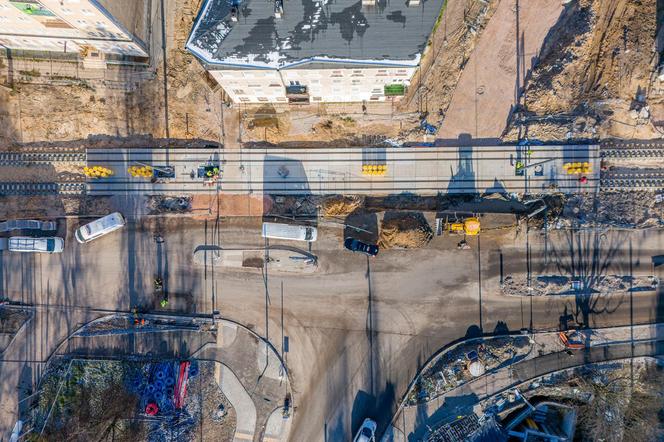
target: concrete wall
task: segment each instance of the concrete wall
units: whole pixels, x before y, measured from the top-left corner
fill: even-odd
[[[234,103],[288,102],[285,87],[292,84],[307,86],[311,102],[340,102],[385,101],[384,86],[398,83],[408,85],[417,67],[384,67],[351,69],[345,68],[336,69],[332,67],[323,69],[309,69],[305,68],[278,70],[211,70],[210,73],[224,89]]]
[[[111,16],[104,14],[91,0],[47,0],[31,1],[32,12],[19,9],[20,3],[13,3],[9,0],[0,0],[0,44],[15,49],[67,52],[79,51],[84,46],[91,46],[102,52],[139,56],[148,56],[145,52],[121,26]]]

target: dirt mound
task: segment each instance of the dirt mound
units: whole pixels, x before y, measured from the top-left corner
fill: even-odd
[[[357,196],[334,196],[324,199],[320,206],[320,210],[323,216],[346,216],[362,206],[364,202],[364,198]]]
[[[382,221],[378,245],[382,248],[417,248],[422,247],[429,243],[433,236],[433,231],[422,214],[418,213],[406,213],[393,216],[387,217]]]

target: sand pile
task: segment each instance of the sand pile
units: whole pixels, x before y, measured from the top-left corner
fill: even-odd
[[[382,248],[417,248],[422,247],[429,243],[433,236],[433,231],[422,214],[418,213],[404,213],[391,216],[385,218],[381,224],[380,234],[378,244]]]

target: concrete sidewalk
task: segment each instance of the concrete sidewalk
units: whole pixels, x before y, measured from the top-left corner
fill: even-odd
[[[470,409],[481,401],[502,391],[542,375],[555,371],[589,363],[635,356],[643,356],[664,351],[664,323],[638,326],[610,328],[594,330],[587,338],[585,350],[574,350],[570,356],[565,350],[556,332],[538,333],[534,334],[535,344],[540,353],[533,352],[526,358],[512,365],[476,378],[424,403],[413,406],[400,407],[385,434],[383,440],[404,440],[423,435],[427,426],[432,427],[449,417]],[[439,357],[436,357],[419,372],[423,372]],[[446,352],[464,344],[464,341],[446,350]]]
[[[256,425],[256,408],[248,393],[234,373],[226,366],[216,361],[215,366],[215,379],[226,397],[232,405],[236,413],[236,427],[233,442],[251,441],[254,440]]]

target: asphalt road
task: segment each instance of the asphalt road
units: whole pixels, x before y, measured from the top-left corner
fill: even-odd
[[[73,240],[74,220],[58,233],[66,238],[66,251],[60,255],[3,254],[0,263],[0,289],[14,301],[41,306],[38,314],[3,358],[0,425],[4,435],[14,423],[17,399],[26,393],[16,389],[19,379],[36,381],[42,362],[78,323],[107,311],[128,311],[135,306],[158,309],[158,300],[151,295],[153,277],[160,274],[170,295],[169,311],[208,314],[217,309],[223,317],[243,323],[269,339],[281,351],[283,334],[288,338],[288,351],[284,355],[290,369],[296,409],[292,440],[347,440],[367,415],[377,419],[382,432],[419,366],[441,347],[465,336],[531,327],[541,330],[558,328],[562,316],[591,327],[656,322],[664,319],[663,295],[658,292],[635,292],[630,295],[546,297],[510,297],[499,294],[500,279],[510,275],[574,275],[591,284],[603,275],[648,275],[660,273],[651,262],[664,248],[664,236],[658,230],[566,233],[562,232],[521,231],[518,236],[512,231],[488,232],[470,240],[471,251],[456,250],[458,238],[436,237],[427,249],[386,251],[371,260],[342,250],[342,230],[321,226],[318,241],[312,244],[312,252],[319,256],[320,271],[310,275],[279,274],[274,272],[241,271],[193,265],[192,253],[201,244],[262,245],[259,219],[222,220],[218,223],[174,218],[146,220],[84,246]],[[155,233],[164,239],[156,242]]]

